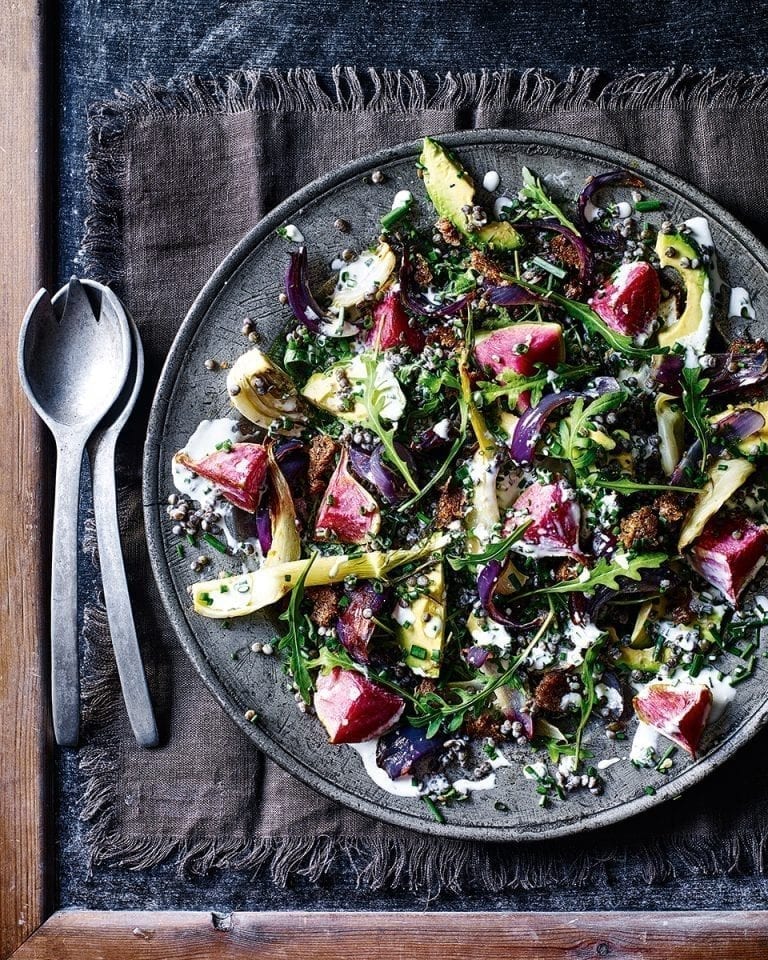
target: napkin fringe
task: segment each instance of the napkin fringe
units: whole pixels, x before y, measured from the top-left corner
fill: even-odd
[[[337,65],[328,80],[307,67],[287,70],[245,68],[224,77],[189,76],[162,83],[150,79],[134,83],[110,100],[95,104],[89,112],[89,150],[86,167],[91,212],[85,222],[85,235],[77,260],[84,273],[118,286],[122,283],[126,266],[122,246],[122,194],[126,162],[125,141],[131,126],[169,117],[194,116],[251,111],[285,112],[304,111],[320,112],[451,111],[470,110],[480,113],[502,108],[520,111],[523,127],[526,113],[547,110],[619,109],[628,110],[758,107],[768,104],[768,76],[714,69],[700,71],[688,66],[649,72],[633,70],[611,79],[595,68],[573,68],[566,77],[557,77],[537,69],[447,73],[427,76],[415,70],[383,70]]]

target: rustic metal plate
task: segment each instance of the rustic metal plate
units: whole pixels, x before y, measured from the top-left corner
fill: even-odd
[[[552,838],[612,823],[673,798],[719,766],[765,723],[768,711],[765,695],[768,660],[758,657],[754,680],[744,684],[722,717],[707,730],[700,760],[679,763],[651,797],[644,793],[650,776],[624,760],[605,771],[606,791],[600,798],[578,793],[545,809],[538,806],[538,794],[522,775],[520,762],[499,770],[497,788],[445,809],[445,824],[438,824],[418,799],[393,796],[380,789],[366,775],[353,748],[330,746],[319,723],[300,714],[286,686],[277,659],[252,654],[233,659],[233,653],[275,635],[275,621],[268,612],[232,622],[229,630],[192,613],[186,590],[191,577],[188,562],[178,559],[163,504],[172,487],[170,465],[173,454],[182,447],[201,419],[230,414],[223,375],[202,375],[205,358],[231,362],[247,347],[240,330],[244,316],[252,319],[264,345],[269,345],[293,324],[287,309],[278,304],[288,257],[288,245],[275,231],[282,223],[296,223],[306,238],[313,277],[324,280],[341,246],[365,247],[376,234],[378,221],[398,189],[412,189],[426,220],[429,214],[414,162],[422,145],[416,141],[352,163],[314,182],[281,204],[239,243],[214,273],[187,315],[168,357],[152,408],[144,465],[144,500],[147,537],[154,570],[166,607],[182,645],[206,684],[245,734],[273,760],[317,790],[367,815],[433,835],[501,841]],[[523,164],[557,183],[566,194],[575,194],[587,176],[622,167],[639,172],[654,195],[665,201],[664,217],[677,221],[700,214],[709,218],[714,240],[732,283],[751,290],[758,317],[767,316],[768,252],[753,235],[706,195],[648,162],[592,141],[537,131],[472,131],[442,136],[440,141],[460,151],[465,164],[480,176],[492,168],[500,173],[502,184],[517,184]],[[343,238],[331,225],[339,215],[352,223],[352,233]],[[376,168],[386,173],[386,186],[372,186],[366,178]],[[258,723],[247,723],[243,713],[251,707],[259,712]],[[768,336],[768,325],[757,321],[752,332]],[[629,743],[615,745],[616,755],[626,757]],[[501,800],[508,810],[495,808]]]

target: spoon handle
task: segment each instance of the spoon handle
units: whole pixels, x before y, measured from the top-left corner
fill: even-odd
[[[95,520],[102,580],[109,627],[125,705],[135,738],[139,745],[146,748],[157,747],[159,737],[136,632],[123,559],[117,509],[114,463],[116,440],[116,432],[108,429],[96,442],[92,450],[91,463]]]
[[[78,556],[77,531],[80,473],[84,443],[75,438],[68,441],[57,441],[57,456],[52,546],[51,608],[51,671],[53,723],[56,741],[61,746],[77,746],[79,734],[79,716],[80,694],[78,655],[77,606],[77,562]]]

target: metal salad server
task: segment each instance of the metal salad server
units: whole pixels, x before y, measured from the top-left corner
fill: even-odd
[[[135,324],[127,316],[121,303],[107,287],[99,287],[103,297],[110,299],[112,307],[124,316],[132,334],[133,354],[130,372],[120,395],[88,445],[91,468],[95,520],[103,588],[111,638],[126,709],[136,741],[144,748],[157,746],[159,737],[135,628],[123,559],[118,521],[115,475],[115,453],[117,440],[133,410],[141,389],[144,371],[144,358],[141,340]]]
[[[75,747],[79,734],[79,686],[77,612],[77,530],[80,473],[84,449],[91,434],[115,402],[128,375],[132,350],[130,331],[112,307],[103,302],[97,318],[81,283],[74,277],[58,296],[56,307],[45,289],[40,290],[29,306],[21,327],[18,358],[21,384],[34,409],[50,429],[56,443],[57,457],[52,545],[51,608],[51,674],[53,723],[57,744]]]

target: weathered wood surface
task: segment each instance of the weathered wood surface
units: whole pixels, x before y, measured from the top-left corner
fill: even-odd
[[[222,915],[200,912],[62,912],[58,913],[16,953],[14,960],[83,960],[94,957],[176,960],[258,958],[262,960],[361,960],[460,960],[481,955],[485,960],[541,960],[583,960],[605,957],[614,960],[695,960],[712,957],[734,960],[763,960],[768,954],[768,915],[761,913],[645,913],[539,914],[309,913],[237,913]]]
[[[0,382],[0,443],[5,471],[4,495],[0,501],[0,581],[3,585],[0,607],[0,942],[0,955],[6,957],[43,922],[45,906],[44,807],[45,795],[44,757],[47,724],[44,672],[45,606],[44,563],[39,551],[28,547],[39,542],[46,492],[40,476],[44,442],[40,425],[22,395],[16,371],[18,331],[27,303],[41,283],[43,248],[41,46],[42,36],[40,7],[32,0],[3,4],[3,21],[0,30],[0,278],[0,350],[4,370]]]

